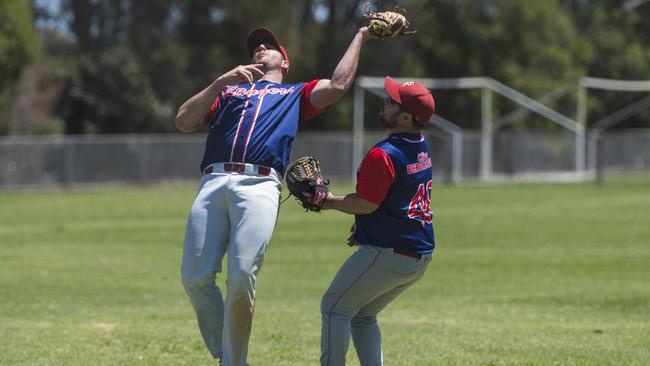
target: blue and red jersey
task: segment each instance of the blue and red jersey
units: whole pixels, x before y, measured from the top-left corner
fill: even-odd
[[[312,105],[309,98],[319,79],[307,83],[279,84],[263,80],[247,84],[227,85],[215,100],[206,119],[209,128],[203,160],[200,167],[202,171],[210,164],[221,162],[240,162],[261,165],[274,168],[283,176],[289,161],[292,143],[297,132],[299,122],[310,119],[323,111]]]
[[[422,254],[432,253],[435,245],[430,199],[432,179],[432,166],[427,143],[421,134],[394,134],[374,146],[367,154],[359,168],[356,191],[358,196],[380,206],[375,212],[364,215],[356,215],[355,219],[356,225],[355,238],[358,243],[388,248],[397,248]]]

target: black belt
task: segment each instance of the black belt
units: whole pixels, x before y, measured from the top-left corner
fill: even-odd
[[[419,260],[422,258],[422,254],[415,252],[402,249],[398,248],[393,248],[393,253],[398,254],[409,257]]]

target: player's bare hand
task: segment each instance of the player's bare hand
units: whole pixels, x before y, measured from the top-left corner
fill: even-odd
[[[353,223],[350,229],[350,234],[347,240],[347,245],[351,247],[358,245],[354,236],[356,228],[356,224],[354,223]]]
[[[363,41],[365,42],[369,40],[374,38],[369,30],[367,26],[363,26],[365,27],[361,27],[358,31],[362,36]]]
[[[325,210],[330,208],[328,204],[327,204],[329,199],[334,196],[331,192],[327,192],[327,195],[322,203],[321,209],[324,210]],[[310,192],[308,192],[302,191],[302,194],[306,197],[310,198],[311,200],[314,196],[314,194]]]
[[[240,65],[229,71],[221,76],[226,82],[228,84],[232,84],[245,82],[250,83],[264,75],[264,71],[262,70],[263,64],[259,64]]]

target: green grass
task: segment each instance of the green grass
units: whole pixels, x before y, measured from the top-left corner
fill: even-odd
[[[434,186],[432,197],[438,246],[426,276],[380,314],[386,365],[650,365],[650,181],[642,180],[610,182],[601,188],[588,184]],[[57,192],[0,193],[0,365],[214,365],[199,336],[192,309],[180,285],[178,271],[186,216],[194,196],[195,184],[149,188],[111,187],[83,191]],[[320,298],[338,268],[351,251],[344,243],[352,218],[341,213],[305,214],[292,199],[282,206],[280,219],[258,282],[258,297],[249,360],[252,366],[317,365],[319,360]],[[348,365],[359,365],[351,345]],[[345,193],[350,187],[334,186],[335,193]]]

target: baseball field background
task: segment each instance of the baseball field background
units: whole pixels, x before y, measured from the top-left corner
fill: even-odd
[[[650,365],[650,179],[642,177],[611,180],[601,187],[592,183],[434,186],[431,198],[438,246],[426,276],[380,314],[386,366],[469,365]],[[0,192],[0,365],[215,365],[202,343],[190,305],[179,282],[178,270],[185,222],[196,188],[192,183],[151,187],[108,186],[82,190],[58,191]],[[352,250],[344,244],[353,217],[333,212],[306,214],[293,199],[282,205],[279,221],[258,282],[258,294],[249,359],[251,366],[316,365],[319,359],[320,300],[333,275]],[[359,365],[352,344],[347,364]],[[333,186],[334,193],[347,193],[352,186]]]
[[[354,88],[324,113],[301,125],[293,154],[317,156],[330,179],[352,179],[365,150],[381,139],[376,121],[384,90],[369,77],[430,80],[437,111],[428,132],[435,180],[460,184],[434,186],[431,199],[438,245],[426,276],[380,313],[386,366],[649,366],[650,357],[650,0],[274,0],[155,0],[0,0],[0,366],[216,366],[202,342],[191,305],[180,284],[179,269],[185,224],[195,194],[206,129],[183,137],[173,125],[179,106],[229,69],[251,62],[244,39],[253,27],[266,26],[273,30],[290,55],[289,84],[330,77],[369,13],[404,7],[414,36],[368,41],[361,51]],[[320,364],[320,298],[344,260],[355,250],[345,245],[352,217],[337,212],[305,213],[292,198],[282,205],[279,220],[257,284],[257,300],[249,356],[251,366],[314,366]],[[476,184],[511,179],[601,179],[605,184],[579,183]],[[353,191],[352,184],[332,185],[336,195]],[[347,365],[360,366],[352,344]]]

